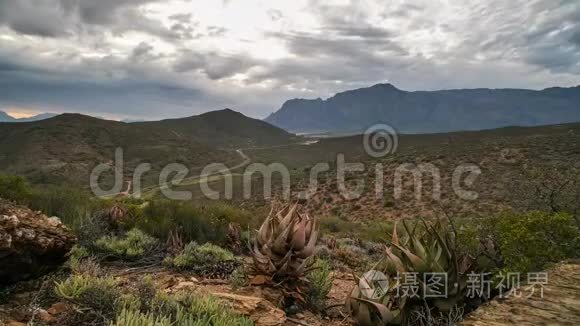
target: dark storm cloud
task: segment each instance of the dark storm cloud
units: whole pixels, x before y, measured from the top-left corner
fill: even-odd
[[[575,34],[574,32],[570,38],[570,42],[571,42],[577,46],[579,46],[580,48],[580,27],[577,32],[576,30]]]
[[[264,13],[273,26],[248,26],[248,39],[233,28],[229,30],[218,21],[197,22],[198,13],[181,12],[180,6],[157,11],[159,6],[142,7],[148,4],[167,4],[162,0],[0,0],[0,31],[8,31],[0,41],[0,106],[15,105],[58,108],[80,112],[141,117],[182,116],[227,106],[244,109],[256,116],[263,116],[290,97],[316,97],[380,82],[391,82],[405,89],[434,89],[456,87],[545,87],[564,82],[570,84],[580,79],[580,3],[576,0],[406,1],[373,2],[353,0],[341,5],[330,5],[328,1],[313,0],[304,9],[311,20],[305,25],[290,12],[269,9]],[[263,55],[257,51],[268,51],[269,42],[275,45],[274,55]],[[161,21],[158,14],[170,15]],[[44,38],[25,37],[21,35],[39,36]]]
[[[384,28],[375,26],[368,21],[369,17],[367,12],[353,7],[349,5],[335,6],[329,5],[322,1],[312,1],[309,8],[319,16],[322,24],[321,31],[326,34],[330,33],[336,36],[349,37],[356,37],[367,40],[382,40],[386,41],[394,34]]]
[[[290,84],[294,87],[315,90],[340,83],[344,87],[351,85],[355,87],[387,80],[390,71],[409,66],[408,59],[409,52],[394,40],[395,33],[383,27],[374,25],[369,22],[368,12],[349,5],[332,6],[323,1],[312,1],[309,6],[309,11],[315,13],[319,18],[320,26],[308,32],[269,33],[268,36],[283,42],[289,52],[293,54],[294,58],[279,60],[273,63],[264,63],[260,65],[260,69],[254,69],[249,74],[251,82],[260,82],[266,80],[274,81],[278,85]]]
[[[132,79],[117,80],[104,82],[90,81],[83,79],[75,79],[75,76],[68,76],[56,80],[22,73],[0,71],[0,107],[37,107],[59,112],[76,112],[87,113],[96,112],[108,116],[164,117],[168,116],[177,117],[189,114],[191,115],[220,107],[211,106],[216,103],[216,99],[208,99],[203,91],[150,81],[140,81]]]
[[[29,35],[35,35],[45,37],[54,37],[63,36],[69,34],[66,24],[62,23],[63,12],[59,4],[54,1],[41,0],[37,1],[29,0],[0,0],[0,25],[5,25],[19,33]]]
[[[100,28],[100,32],[110,31],[116,34],[121,34],[128,31],[139,31],[160,37],[167,40],[180,40],[192,38],[194,28],[187,22],[181,22],[168,27],[164,26],[161,22],[147,17],[139,10],[139,6],[150,3],[158,2],[162,0],[27,0],[0,0],[0,25],[6,25],[16,32],[23,34],[47,37],[58,37],[69,36],[79,32],[79,29],[95,33],[95,28]]]
[[[198,71],[203,73],[209,78],[213,80],[217,80],[235,75],[237,73],[243,73],[257,64],[255,60],[249,57],[239,55],[235,56],[226,56],[215,53],[200,53],[187,50],[181,53],[181,54],[174,64],[173,68],[175,72],[182,73],[194,71]]]
[[[156,0],[100,0],[96,1],[92,0],[58,0],[66,11],[71,12],[77,12],[83,23],[98,25],[112,25],[117,21],[119,12],[125,10],[134,10],[137,6],[152,2],[156,2]]]
[[[207,90],[179,85],[176,81],[163,79],[159,76],[150,76],[151,62],[157,58],[152,52],[154,47],[144,42],[135,47],[130,57],[125,59],[113,56],[83,61],[76,64],[70,63],[66,70],[58,70],[58,66],[37,60],[24,52],[17,56],[0,48],[0,109],[13,107],[36,108],[52,112],[75,112],[110,117],[131,117],[152,118],[177,117],[201,113],[213,109],[220,109],[232,103],[225,98],[210,95]],[[134,62],[131,66],[127,61]]]
[[[528,1],[512,2],[512,6],[507,8],[503,6],[501,11],[494,11],[486,7],[482,7],[480,12],[475,12],[472,18],[475,25],[483,19],[487,25],[496,27],[489,31],[483,27],[478,34],[472,34],[472,40],[467,42],[472,50],[477,48],[483,53],[496,53],[498,58],[515,61],[523,59],[528,63],[553,72],[578,72],[580,59],[580,43],[574,42],[576,33],[580,32],[580,5],[577,1],[563,0],[536,0]],[[509,16],[510,12],[506,12],[508,8],[516,15],[514,19]]]

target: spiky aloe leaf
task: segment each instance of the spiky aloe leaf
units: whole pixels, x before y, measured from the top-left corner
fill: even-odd
[[[275,213],[272,212],[266,219],[258,232],[257,238],[252,250],[253,259],[255,267],[254,270],[259,272],[266,273],[278,282],[291,278],[296,279],[301,279],[310,266],[304,261],[313,254],[318,235],[315,220],[311,219],[308,215],[299,213],[297,204],[284,207]]]
[[[398,245],[400,246],[394,246],[401,251],[404,255],[403,257],[407,259],[413,267],[413,271],[418,272],[423,272],[427,271],[428,267],[425,261],[420,257],[414,254],[406,248],[402,246]]]
[[[393,232],[391,238],[391,243],[399,245],[400,244],[400,240],[397,231],[398,222],[396,221],[393,228]]]
[[[316,244],[318,236],[318,231],[313,231],[310,236],[309,241],[303,250],[302,250],[297,253],[297,257],[305,259],[313,254],[316,247]]]

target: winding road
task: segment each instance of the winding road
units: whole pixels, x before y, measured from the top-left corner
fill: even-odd
[[[210,173],[202,174],[198,176],[194,176],[181,180],[180,185],[185,185],[197,183],[204,179],[217,175],[231,174],[231,171],[239,169],[244,167],[250,164],[251,160],[249,156],[243,152],[241,148],[234,151],[239,154],[242,160],[241,162],[231,167],[227,167]],[[141,197],[148,196],[152,196],[159,191],[164,189],[168,189],[170,185],[178,185],[176,184],[169,184],[168,183],[161,185],[156,185],[144,188],[141,193]]]
[[[159,191],[167,189],[172,185],[186,185],[198,183],[203,179],[207,179],[213,176],[221,176],[229,174],[233,171],[244,167],[248,165],[252,162],[251,158],[243,150],[259,150],[292,146],[295,145],[302,145],[306,146],[318,143],[318,140],[308,140],[303,142],[280,145],[264,147],[253,147],[236,149],[235,152],[241,157],[241,162],[233,166],[224,168],[213,172],[190,177],[184,179],[178,184],[168,183],[161,185],[155,185],[142,188],[141,193],[141,197],[152,197]],[[117,193],[106,197],[114,197],[124,194],[122,193]]]

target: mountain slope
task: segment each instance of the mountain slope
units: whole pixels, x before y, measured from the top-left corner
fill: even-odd
[[[205,144],[221,148],[240,148],[273,146],[278,145],[287,144],[293,141],[294,135],[260,120],[250,118],[238,112],[228,109],[213,111],[191,117],[150,122],[134,122],[133,125],[171,132],[188,139],[192,139]]]
[[[0,111],[0,122],[24,122],[37,121],[47,119],[55,116],[58,114],[50,113],[44,113],[36,115],[31,117],[25,118],[15,118],[3,111]]]
[[[342,92],[326,100],[318,99],[311,100],[301,99],[288,100],[280,109],[264,120],[282,128],[296,132],[361,131],[376,123],[388,123],[400,132],[413,133],[444,132],[462,130],[480,130],[513,125],[526,126],[553,124],[580,121],[580,87],[570,88],[551,88],[540,91],[513,89],[477,89],[409,92],[401,90],[390,84],[378,84],[371,87]]]

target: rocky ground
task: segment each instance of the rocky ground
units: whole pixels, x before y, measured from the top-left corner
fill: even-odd
[[[330,252],[325,255],[332,265],[332,286],[321,311],[314,313],[306,309],[293,309],[293,306],[282,308],[283,294],[280,288],[265,285],[250,278],[250,285],[237,285],[231,277],[205,278],[184,270],[171,269],[157,261],[153,264],[142,259],[139,263],[116,260],[85,260],[83,265],[72,268],[70,262],[62,264],[67,258],[66,254],[75,242],[72,232],[62,225],[57,218],[52,218],[0,199],[0,273],[5,284],[0,286],[0,326],[45,325],[75,325],[79,323],[62,322],[72,310],[82,307],[55,295],[55,284],[69,278],[70,272],[114,279],[117,287],[140,294],[139,287],[150,278],[157,293],[172,295],[185,292],[201,297],[208,295],[216,298],[239,314],[247,316],[258,325],[301,325],[306,326],[351,325],[352,321],[345,310],[344,304],[355,285],[353,273],[368,270],[364,261],[355,263],[357,259],[380,260],[372,252],[383,252],[384,246],[376,248],[366,243],[344,238],[340,239],[329,238],[321,239],[318,249],[323,247]],[[521,285],[522,296],[496,299],[482,305],[464,319],[462,325],[580,325],[580,261],[570,261],[558,264],[547,270],[548,284],[543,287],[543,297],[526,295],[529,285]],[[47,267],[54,270],[42,276],[48,270],[40,267]],[[249,257],[240,257],[241,261]]]
[[[530,297],[523,295],[519,297],[511,296],[503,300],[495,299],[478,308],[463,321],[462,325],[471,326],[514,325],[580,325],[580,261],[559,264],[548,271],[548,283],[544,288],[543,298],[536,293]],[[518,289],[525,294],[528,285],[523,285]]]
[[[205,279],[186,273],[177,272],[161,267],[150,267],[128,268],[116,266],[104,266],[103,272],[120,280],[120,285],[129,288],[134,287],[146,276],[152,276],[157,289],[166,293],[172,294],[184,291],[195,293],[213,295],[233,307],[235,311],[248,316],[258,325],[266,326],[277,325],[352,325],[348,317],[343,310],[343,305],[351,290],[353,285],[352,275],[345,273],[336,273],[334,277],[333,286],[328,296],[327,304],[330,308],[322,314],[315,314],[306,310],[295,314],[287,314],[275,305],[281,298],[279,293],[267,287],[253,286],[234,288],[228,280],[214,279]],[[15,326],[24,325],[35,321],[42,325],[55,325],[60,315],[70,308],[65,302],[55,301],[48,298],[55,279],[60,278],[58,274],[40,280],[25,282],[0,305],[0,325]]]
[[[328,296],[328,306],[332,307],[323,315],[304,312],[288,315],[276,306],[275,302],[280,299],[278,294],[270,289],[257,286],[250,286],[234,289],[227,280],[205,279],[184,273],[180,273],[160,267],[125,268],[111,266],[104,268],[108,274],[122,280],[120,284],[129,287],[133,286],[144,276],[153,274],[155,283],[159,290],[169,293],[184,291],[196,293],[210,294],[223,300],[239,312],[249,316],[259,325],[352,325],[351,321],[344,313],[342,305],[352,289],[352,275],[345,273],[336,273],[332,289]],[[501,325],[580,325],[580,261],[559,264],[548,271],[549,282],[544,288],[544,298],[535,295],[529,298],[525,295],[503,299],[495,299],[485,304],[469,315],[461,324],[466,326]],[[13,326],[24,325],[32,319],[43,324],[51,325],[56,318],[68,308],[64,302],[56,302],[46,307],[39,307],[39,281],[30,289],[25,289],[13,295],[9,302],[0,305],[0,324]],[[527,284],[520,287],[521,293],[526,293]]]

